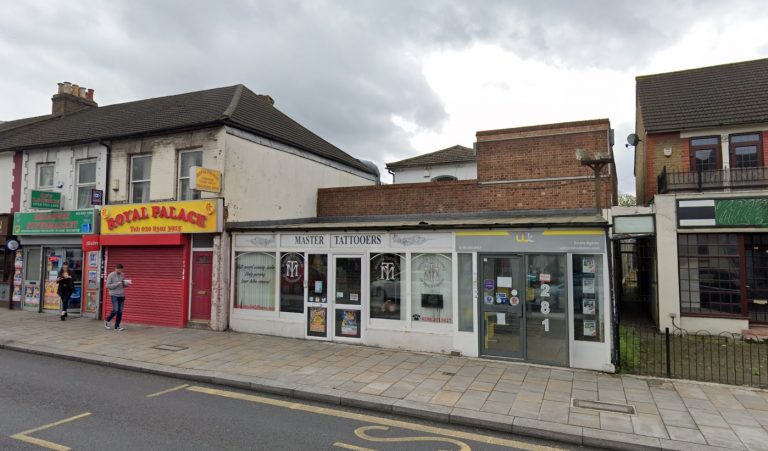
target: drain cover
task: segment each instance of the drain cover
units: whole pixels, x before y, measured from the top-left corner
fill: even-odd
[[[573,407],[602,411],[634,415],[636,414],[635,407],[630,405],[621,404],[598,401],[594,401],[577,399],[573,399],[572,403]]]
[[[165,344],[161,344],[153,347],[155,349],[166,351],[175,352],[183,350],[188,349],[187,347],[178,346]]]

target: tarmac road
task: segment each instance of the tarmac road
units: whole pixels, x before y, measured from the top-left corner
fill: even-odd
[[[384,415],[340,407],[303,402],[159,376],[16,352],[0,350],[0,449],[37,450],[45,449],[120,450],[315,450],[323,449],[382,450],[486,450],[517,449],[525,450],[580,449],[576,446],[420,421],[409,418]]]

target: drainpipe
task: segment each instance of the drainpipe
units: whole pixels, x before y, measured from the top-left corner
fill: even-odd
[[[395,184],[395,174],[391,169],[387,168],[388,173],[392,175],[392,184]]]

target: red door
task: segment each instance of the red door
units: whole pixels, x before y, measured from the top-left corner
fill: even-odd
[[[212,251],[193,251],[192,278],[191,309],[191,320],[210,320],[211,304],[212,268]]]

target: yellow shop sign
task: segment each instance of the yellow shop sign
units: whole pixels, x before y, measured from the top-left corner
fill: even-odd
[[[111,205],[101,208],[101,234],[106,235],[123,235],[173,233],[215,233],[221,231],[220,205],[221,199],[206,199],[202,200],[120,205]]]
[[[217,193],[221,193],[221,172],[216,170],[196,166],[192,166],[190,171],[191,183],[190,189],[197,190]]]

